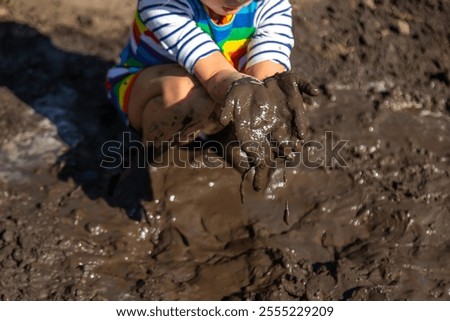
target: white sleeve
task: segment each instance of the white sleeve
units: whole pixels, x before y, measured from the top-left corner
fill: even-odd
[[[255,17],[255,23],[256,31],[249,45],[249,50],[246,68],[263,61],[274,61],[284,66],[287,70],[291,70],[290,56],[294,43],[294,39],[292,29],[292,8],[288,0],[266,0],[261,2],[257,10]]]
[[[155,36],[159,40],[160,44],[167,52],[172,59],[185,67],[188,72],[192,73],[196,62],[212,53],[220,50],[216,43],[212,40],[210,36],[199,28],[194,20],[194,12],[187,0],[139,0],[138,9],[140,16],[146,26]]]

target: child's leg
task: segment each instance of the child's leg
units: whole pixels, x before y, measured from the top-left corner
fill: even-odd
[[[162,65],[147,68],[140,73],[132,88],[128,108],[129,121],[132,127],[142,133],[144,143],[159,147],[163,141],[171,141],[174,137],[182,140],[188,137],[192,138],[201,131],[206,134],[210,134],[220,131],[223,127],[210,117],[219,106],[215,104],[198,81],[181,67],[177,65]]]

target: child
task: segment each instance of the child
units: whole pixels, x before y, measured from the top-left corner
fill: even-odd
[[[277,110],[269,89],[262,81],[277,74],[291,70],[290,55],[293,44],[291,6],[288,0],[139,0],[129,42],[122,52],[120,63],[107,72],[107,87],[109,96],[123,118],[132,128],[141,133],[144,141],[158,146],[162,141],[172,141],[176,133],[180,139],[202,132],[206,134],[217,133],[232,121],[238,139],[260,143],[259,147],[247,146],[243,149],[252,158],[253,164],[263,168],[262,159],[267,157],[267,134],[275,134],[275,138],[284,139],[291,134],[286,126],[291,120],[286,113],[275,115]],[[273,86],[281,89],[284,96],[297,99],[296,103],[302,105],[301,91],[313,91],[309,84],[301,83],[293,75],[288,75],[288,80],[278,77]],[[296,118],[297,127],[304,127],[303,109]],[[297,136],[303,136],[305,128],[297,128]],[[279,87],[283,80],[287,85]]]

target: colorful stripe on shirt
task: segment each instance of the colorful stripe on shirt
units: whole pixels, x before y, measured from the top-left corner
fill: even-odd
[[[243,8],[236,14],[228,18],[226,23],[219,24],[212,19],[208,8],[204,7],[205,14],[197,21],[197,26],[210,36],[216,43],[227,60],[238,70],[242,70],[245,63],[242,59],[244,58],[247,52],[247,48],[256,29],[254,26],[254,18],[256,10],[256,3],[254,2]]]

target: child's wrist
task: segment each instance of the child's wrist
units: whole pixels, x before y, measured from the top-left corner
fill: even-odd
[[[248,76],[242,73],[236,71],[232,72],[228,71],[223,71],[225,72],[220,72],[215,75],[208,81],[207,86],[207,90],[213,100],[219,103],[222,103],[229,89],[233,84],[235,82],[240,79],[248,77]]]
[[[264,84],[264,82],[252,76],[246,75],[243,76],[245,77],[242,77],[233,81],[229,86],[227,90],[224,98],[226,99],[234,87],[242,85],[248,85],[250,84],[263,86]]]

